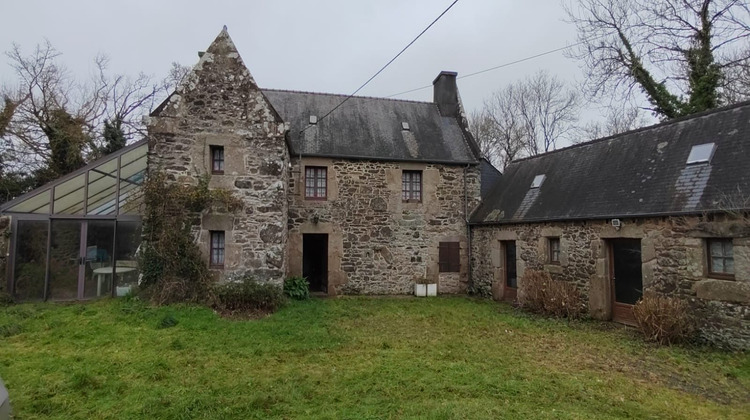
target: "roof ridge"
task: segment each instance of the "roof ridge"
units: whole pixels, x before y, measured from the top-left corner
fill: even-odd
[[[536,155],[521,158],[513,160],[511,164],[535,159],[559,152],[600,143],[633,134],[672,125],[678,123],[736,109],[746,106],[750,106],[750,100],[739,102],[721,107],[703,111],[696,113],[683,116],[651,125],[642,127],[611,135],[575,144]]]
[[[360,99],[370,99],[390,101],[397,102],[414,103],[423,104],[434,104],[434,102],[428,101],[421,101],[381,97],[358,95],[352,95],[322,92],[305,91],[301,90],[285,89],[259,88],[262,91],[283,92],[290,93],[295,93],[330,96],[349,97]]]

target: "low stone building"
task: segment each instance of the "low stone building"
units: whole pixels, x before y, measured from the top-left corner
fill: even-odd
[[[586,297],[590,314],[596,318],[633,324],[632,306],[647,289],[687,299],[700,316],[701,332],[706,339],[733,347],[747,347],[750,343],[750,197],[750,104],[745,103],[512,162],[472,217],[473,283],[479,293],[499,299],[514,299],[523,273],[528,269],[547,270],[556,279],[576,284]]]

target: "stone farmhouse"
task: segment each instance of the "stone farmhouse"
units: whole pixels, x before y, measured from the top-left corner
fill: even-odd
[[[140,187],[149,171],[162,171],[170,182],[193,183],[209,175],[209,187],[227,189],[244,202],[242,211],[203,213],[193,232],[211,270],[222,280],[249,274],[262,281],[280,284],[286,276],[305,275],[313,291],[325,294],[410,294],[418,281],[436,282],[440,294],[474,293],[512,301],[525,269],[545,269],[557,279],[575,283],[586,297],[592,317],[632,324],[632,306],[648,288],[687,299],[702,318],[705,338],[735,347],[750,347],[750,192],[750,103],[736,105],[513,162],[502,175],[483,160],[467,125],[453,72],[441,72],[434,81],[434,101],[422,102],[353,96],[329,115],[348,96],[259,88],[224,28],[182,83],[150,116],[147,138],[0,207],[0,271],[7,274],[7,290],[20,300],[61,300],[123,295],[136,283],[143,195]]]

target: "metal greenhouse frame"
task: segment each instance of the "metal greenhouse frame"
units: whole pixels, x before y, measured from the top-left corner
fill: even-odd
[[[11,217],[11,232],[7,276],[8,291],[18,300],[68,300],[123,295],[129,291],[131,285],[137,282],[138,272],[135,255],[140,242],[140,230],[143,201],[142,185],[146,177],[148,145],[145,139],[95,161],[86,166],[0,206],[0,214]]]

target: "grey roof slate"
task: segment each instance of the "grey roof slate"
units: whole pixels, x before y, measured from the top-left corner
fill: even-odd
[[[530,158],[514,161],[506,169],[502,177],[472,216],[472,223],[510,223],[559,220],[571,220],[699,213],[726,209],[744,198],[744,207],[750,206],[750,101],[618,135],[573,146]],[[692,146],[713,142],[718,146],[710,163],[686,164]],[[545,173],[546,177],[538,191],[530,189],[534,176]]]
[[[482,200],[486,199],[489,194],[496,183],[499,182],[502,177],[502,173],[496,168],[486,159],[482,158],[480,165],[481,180],[480,189],[480,193]]]
[[[470,146],[471,140],[454,117],[442,117],[435,103],[364,97],[353,97],[326,118],[319,120],[344,99],[345,95],[262,89],[263,93],[283,119],[290,124],[289,140],[292,153],[310,156],[341,157],[363,159],[418,161],[448,163],[479,163]],[[309,119],[313,115],[318,117],[318,123],[312,126]],[[409,130],[402,130],[402,122],[409,123]]]

